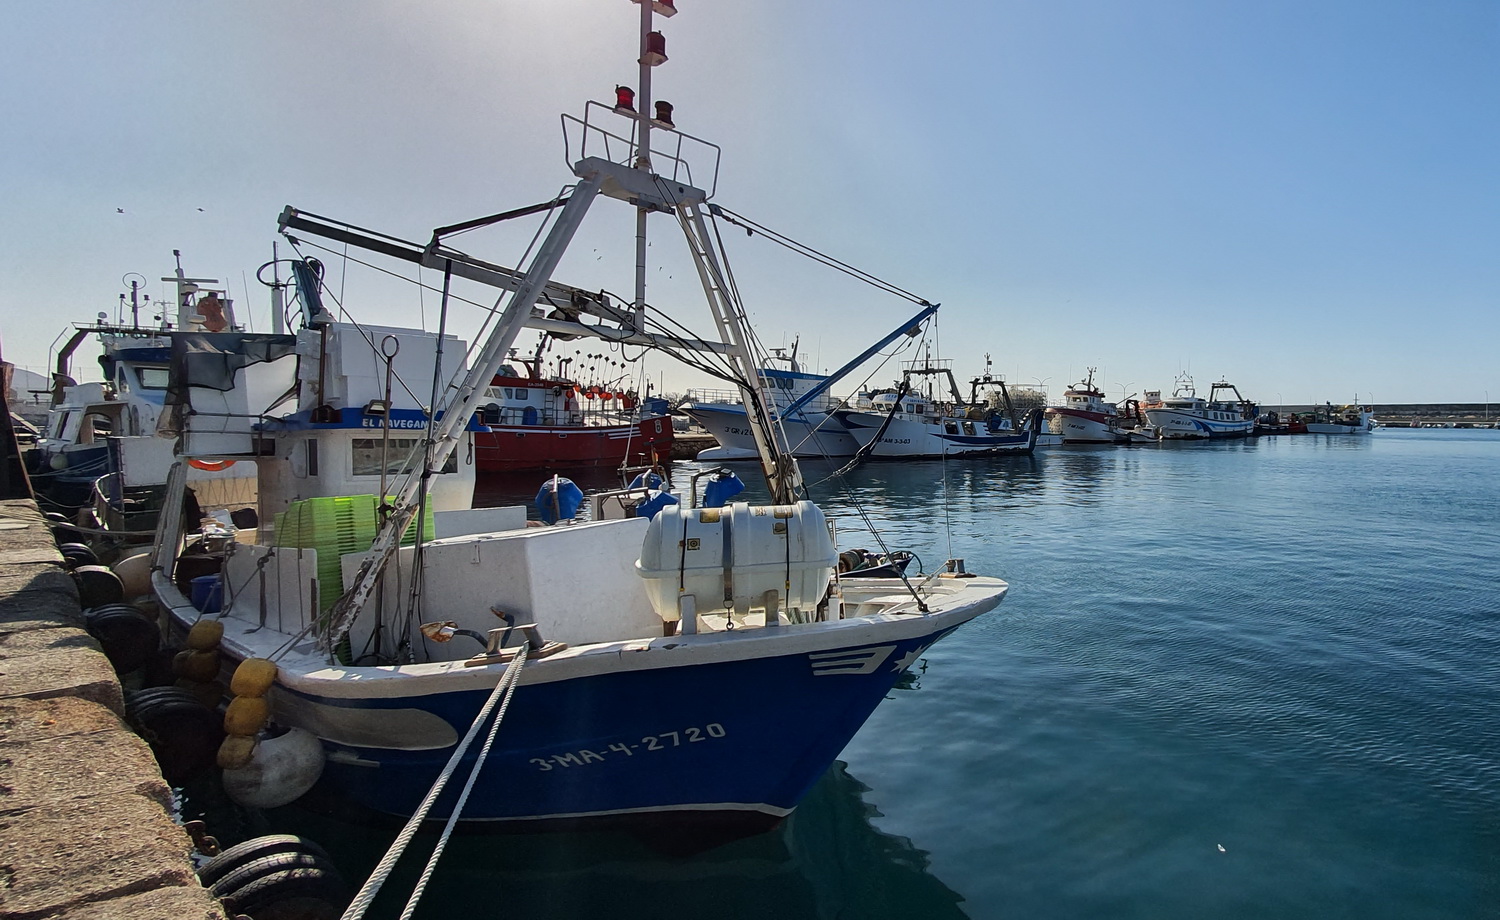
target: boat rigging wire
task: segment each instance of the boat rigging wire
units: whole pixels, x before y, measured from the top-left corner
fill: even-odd
[[[481,770],[508,708],[529,650],[529,643],[523,642],[473,722],[429,791],[343,914],[340,920],[360,920],[387,879],[451,777],[468,748],[499,702],[499,707],[479,754],[439,839],[401,915],[401,920],[409,920],[442,854]]]
[[[709,204],[710,213],[746,230],[751,235],[758,232],[773,242],[814,261],[849,275],[874,287],[922,306],[931,306],[929,301],[892,283],[883,280],[863,270],[830,256],[717,204]]]

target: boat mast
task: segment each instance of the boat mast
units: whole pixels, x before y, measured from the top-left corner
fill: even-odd
[[[664,53],[655,53],[651,47],[652,17],[658,3],[635,0],[640,6],[639,74],[638,78],[639,100],[637,143],[634,166],[649,173],[652,168],[650,155],[652,68],[666,60]],[[650,209],[644,202],[637,207],[636,226],[636,269],[634,293],[634,325],[637,330],[645,329],[644,316],[646,304],[647,222]],[[676,12],[669,1],[662,11],[668,18]]]

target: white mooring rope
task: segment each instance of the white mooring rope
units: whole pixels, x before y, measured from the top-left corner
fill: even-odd
[[[510,701],[529,647],[523,643],[462,740],[424,799],[343,914],[341,920],[360,920],[397,863],[480,729],[503,695],[504,699],[458,801],[449,818],[439,841],[401,915],[403,920],[411,917],[482,768]]]

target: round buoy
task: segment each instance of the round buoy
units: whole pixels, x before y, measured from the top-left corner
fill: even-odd
[[[309,732],[295,727],[278,736],[262,738],[256,746],[250,762],[243,767],[223,770],[222,777],[224,790],[232,800],[247,807],[272,808],[295,801],[312,788],[322,773],[325,757],[321,742]]]
[[[232,871],[263,857],[291,853],[302,853],[317,857],[330,866],[331,861],[325,849],[314,841],[297,835],[279,834],[258,837],[240,843],[226,849],[206,863],[198,872],[200,882],[204,888],[211,888]]]
[[[121,604],[113,604],[85,614],[86,631],[97,640],[117,674],[127,674],[146,666],[154,657],[160,645],[161,636],[157,624],[136,608]]]
[[[98,607],[121,602],[125,596],[119,578],[105,566],[86,564],[75,567],[73,573],[78,586],[80,606],[84,608]]]
[[[86,565],[97,565],[99,561],[97,556],[89,546],[80,542],[67,542],[58,544],[58,549],[64,559],[65,564],[71,568]]]
[[[152,558],[150,552],[142,552],[118,560],[111,568],[121,582],[125,597],[133,598],[151,593],[150,575],[152,564]]]
[[[138,692],[127,705],[127,716],[138,732],[151,748],[167,781],[174,785],[179,785],[215,763],[217,749],[223,738],[222,720],[216,711],[203,704],[189,689],[161,687]]]

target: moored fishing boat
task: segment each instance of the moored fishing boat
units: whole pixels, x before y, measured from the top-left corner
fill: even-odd
[[[1116,431],[1119,412],[1116,405],[1105,401],[1105,394],[1093,384],[1094,368],[1089,368],[1086,379],[1067,388],[1064,392],[1064,401],[1061,406],[1049,407],[1046,411],[1046,424],[1051,433],[1061,437],[1065,443],[1113,443],[1120,439]]]
[[[1377,425],[1372,409],[1358,405],[1357,399],[1356,403],[1336,409],[1329,403],[1321,407],[1314,407],[1312,418],[1306,422],[1306,432],[1316,434],[1370,434]]]
[[[180,252],[173,251],[177,261],[174,274],[160,280],[174,284],[174,303],[154,304],[142,297],[142,279],[130,281],[130,293],[120,295],[119,314],[113,322],[102,311],[94,323],[78,324],[55,358],[52,398],[45,425],[32,456],[32,476],[43,499],[49,506],[94,516],[96,523],[128,524],[130,529],[155,527],[154,512],[173,457],[173,440],[157,437],[157,426],[167,392],[171,338],[176,331],[237,329],[233,301],[217,279],[188,277],[182,268]],[[103,381],[76,383],[71,375],[71,360],[89,338],[97,339]],[[193,470],[195,479],[214,479],[222,470]]]
[[[770,363],[760,369],[765,391],[771,396],[791,454],[799,458],[839,458],[853,456],[859,445],[831,415],[839,401],[828,393],[829,376],[806,372],[799,363],[798,346],[795,341],[789,351],[774,348]],[[700,452],[697,459],[709,461],[754,459],[759,454],[749,426],[748,416],[737,390],[699,389],[689,390],[686,401],[678,408],[715,438],[717,446]],[[787,415],[786,408],[810,393],[814,395],[797,412]]]
[[[255,528],[190,532],[181,464],[175,467],[157,547],[153,589],[181,632],[204,618],[184,593],[186,575],[218,564],[223,587],[220,650],[232,665],[274,675],[265,698],[274,722],[319,739],[329,786],[372,808],[412,815],[448,763],[479,776],[461,811],[464,819],[538,826],[605,821],[674,821],[736,829],[764,828],[788,814],[897,680],[934,641],[999,604],[1008,587],[999,579],[968,576],[958,564],[922,579],[840,577],[832,529],[805,494],[799,471],[769,413],[741,304],[726,283],[726,257],[708,226],[722,211],[705,207],[713,191],[692,186],[685,146],[710,159],[695,174],[717,176],[717,148],[649,118],[621,102],[563,122],[581,144],[574,185],[524,271],[505,271],[448,248],[440,231],[422,248],[289,208],[281,215],[284,232],[327,237],[433,266],[454,274],[511,291],[482,345],[471,357],[453,336],[339,323],[304,305],[305,324],[292,336],[178,335],[173,344],[173,413],[181,456],[202,462],[243,461],[257,468],[256,494],[233,499],[257,510]],[[677,217],[723,342],[690,342],[652,332],[642,312],[608,309],[579,296],[572,315],[546,319],[572,333],[721,355],[722,371],[739,386],[773,504],[699,508],[689,502],[636,515],[646,495],[629,490],[594,497],[592,521],[529,528],[516,509],[471,509],[478,414],[519,330],[529,324],[574,231],[601,196],[648,213]],[[661,36],[650,29],[654,4],[642,4],[642,97]],[[220,758],[229,770],[252,769],[259,738],[253,731]],[[428,402],[388,381],[424,379],[447,398]],[[467,745],[502,697],[501,705],[482,753]],[[638,237],[637,290],[644,305],[644,235]],[[439,818],[459,808],[450,795],[424,813]],[[669,140],[654,147],[653,127]]]
[[[1191,378],[1183,374],[1178,380],[1173,396],[1163,399],[1160,404],[1144,410],[1149,422],[1160,431],[1160,437],[1166,440],[1231,438],[1248,436],[1252,432],[1257,414],[1256,405],[1240,396],[1234,385],[1222,380],[1211,385],[1210,395],[1207,399],[1197,396]],[[1234,394],[1233,400],[1220,397],[1230,392]]]
[[[1043,413],[1033,409],[1024,420],[1016,416],[1004,381],[988,372],[972,380],[968,399],[961,394],[948,361],[925,358],[908,363],[896,389],[858,395],[851,408],[838,410],[834,415],[860,444],[858,456],[873,459],[906,459],[1031,454],[1035,447]]]
[[[778,348],[769,359],[763,359],[759,373],[762,388],[771,400],[770,414],[783,435],[787,453],[798,458],[833,459],[854,456],[862,446],[836,414],[843,404],[829,394],[830,388],[886,346],[904,336],[917,337],[924,323],[936,313],[939,306],[924,303],[923,309],[829,375],[806,374],[798,364],[796,342],[788,355]],[[713,435],[720,446],[699,453],[699,460],[728,460],[754,458],[758,453],[745,406],[735,394],[718,391],[710,396],[701,392],[694,399],[693,394],[680,408]],[[772,361],[789,365],[784,368],[771,366]]]
[[[604,385],[582,383],[562,373],[544,372],[540,353],[503,366],[486,389],[487,400],[481,406],[481,417],[487,429],[476,437],[476,467],[479,474],[647,466],[669,457],[674,434],[666,400],[642,397],[614,381]]]

